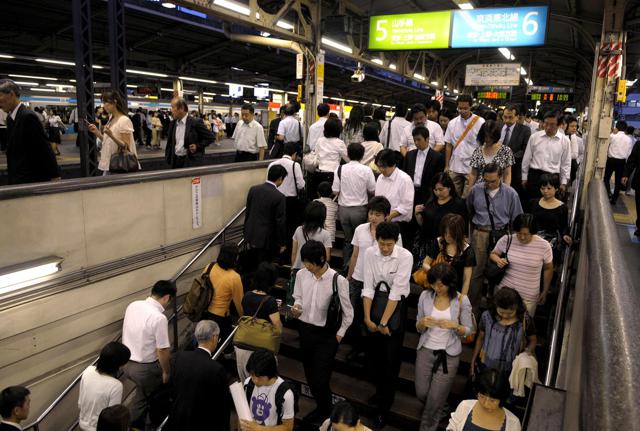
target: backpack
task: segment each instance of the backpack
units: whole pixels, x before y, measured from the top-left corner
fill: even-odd
[[[203,314],[208,308],[215,294],[214,288],[210,279],[210,273],[214,263],[211,263],[205,272],[201,274],[199,278],[195,278],[187,295],[183,307],[183,312],[188,319],[193,322],[197,322],[201,320]]]
[[[282,424],[284,397],[287,391],[291,390],[294,400],[294,418],[299,410],[298,401],[300,395],[296,385],[288,381],[284,380],[278,387],[275,394],[275,400],[277,416],[277,426]],[[248,404],[251,405],[251,398],[255,385],[251,379],[249,378],[248,382],[244,386]]]

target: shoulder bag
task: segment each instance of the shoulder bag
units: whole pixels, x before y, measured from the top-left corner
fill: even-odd
[[[392,117],[388,122],[388,128],[386,144],[383,148],[388,149],[390,146],[391,128],[392,122],[395,117]]]
[[[238,322],[238,327],[234,336],[233,341],[234,345],[240,348],[248,350],[254,350],[265,349],[275,354],[279,351],[281,336],[281,330],[273,325],[270,321],[256,317],[265,302],[270,298],[267,295],[261,302],[253,316],[241,316]]]
[[[475,115],[471,120],[459,138],[454,147],[452,151],[452,153],[457,149],[459,145],[463,142],[467,135],[473,128],[477,122],[479,118],[479,116]]]
[[[331,332],[336,332],[341,327],[342,323],[342,307],[339,296],[338,291],[338,280],[339,274],[336,272],[333,277],[332,286],[332,295],[328,307],[325,328]]]
[[[376,286],[373,300],[372,301],[370,314],[372,322],[379,324],[384,314],[388,302],[391,289],[386,281],[380,281]],[[403,328],[406,313],[405,306],[405,299],[403,296],[398,302],[396,307],[387,324],[390,331],[394,332]],[[380,290],[383,285],[386,289],[386,291]]]
[[[306,192],[306,188],[298,189],[296,174],[295,175],[296,166],[298,166],[298,162],[292,161],[292,173],[294,184],[294,186],[296,193],[298,199],[301,203],[306,204],[307,198]],[[300,169],[302,169],[301,166]]]
[[[137,157],[131,152],[127,148],[119,146],[118,151],[111,156],[109,166],[109,173],[130,173],[139,171],[139,165]]]
[[[506,272],[508,264],[501,268],[494,262],[489,258],[488,259],[485,268],[484,274],[487,280],[491,285],[495,286],[499,284],[502,280]],[[507,257],[510,246],[512,242],[512,235],[508,234],[507,244],[505,252],[501,257],[503,257],[508,260],[508,257]]]

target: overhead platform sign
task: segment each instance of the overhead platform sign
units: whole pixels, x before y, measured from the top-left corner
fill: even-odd
[[[465,86],[518,86],[520,82],[520,69],[521,65],[518,63],[497,63],[495,64],[470,64],[466,65]]]
[[[494,47],[535,46],[544,45],[547,26],[548,6],[538,7],[494,8],[467,10],[455,10],[407,14],[375,16],[370,17],[369,50],[405,50]]]

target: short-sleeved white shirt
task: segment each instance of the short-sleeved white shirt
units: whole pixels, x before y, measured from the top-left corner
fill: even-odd
[[[96,429],[99,415],[103,409],[121,403],[123,391],[123,384],[117,379],[111,376],[101,374],[97,371],[95,366],[91,365],[83,372],[80,385],[78,405],[80,410],[79,419],[79,426],[84,431],[95,431]]]
[[[428,121],[420,126],[428,128],[429,136],[428,140],[429,148],[433,149],[437,145],[444,145],[444,135],[439,124],[430,120],[426,120]],[[406,147],[408,152],[416,148],[412,133],[417,126],[412,122],[403,129],[400,142],[400,146]]]
[[[247,152],[255,154],[259,153],[260,148],[266,148],[267,144],[264,135],[264,129],[262,125],[255,120],[252,120],[249,124],[242,121],[238,123],[234,131],[233,138],[235,142],[235,146],[237,151]]]
[[[449,167],[450,171],[460,174],[469,174],[471,171],[470,160],[473,153],[478,146],[477,137],[479,131],[485,120],[479,116],[473,127],[467,134],[459,145],[456,147],[457,142],[468,125],[477,115],[473,114],[466,121],[459,115],[449,122],[444,138],[445,142],[451,144],[453,147],[451,158],[449,162]]]
[[[371,234],[370,223],[367,222],[360,225],[355,229],[351,245],[359,247],[358,255],[352,278],[358,281],[364,281],[364,255],[366,250],[370,247],[377,245],[375,237]],[[402,238],[400,234],[396,245],[402,248]]]
[[[166,317],[163,313],[164,310],[161,303],[150,297],[145,300],[135,301],[128,306],[126,310],[123,325],[122,343],[130,349],[131,353],[130,360],[141,363],[150,363],[155,362],[158,358],[156,349],[170,348],[170,343],[168,333],[168,321]]]
[[[284,135],[284,142],[297,142],[301,141],[300,134],[301,126],[297,119],[293,116],[287,116],[280,121],[277,132],[278,135]]]
[[[260,425],[268,427],[276,426],[278,423],[278,414],[275,399],[277,389],[284,381],[282,378],[278,377],[273,385],[265,386],[259,386],[255,385],[250,400],[249,405],[253,419]],[[294,401],[294,396],[292,390],[287,390],[284,395],[284,401],[282,407],[282,421],[295,418]],[[250,377],[245,381],[245,385],[249,384]]]
[[[327,248],[331,248],[332,244],[331,235],[326,229],[321,229],[309,235],[306,240],[301,226],[298,226],[294,234],[292,239],[296,241],[298,246],[295,261],[291,267],[295,269],[299,269],[303,267],[303,264],[301,260],[301,248],[308,240],[312,240],[321,242]]]

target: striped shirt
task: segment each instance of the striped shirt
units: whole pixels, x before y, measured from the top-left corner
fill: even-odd
[[[517,238],[516,234],[513,234],[512,242],[507,255],[507,259],[509,263],[504,276],[499,287],[510,287],[516,290],[525,301],[536,301],[540,293],[540,283],[543,264],[551,263],[553,259],[552,249],[549,243],[537,235],[533,235],[531,242],[527,244],[521,243]],[[505,234],[497,243],[493,251],[501,256],[505,251],[508,237]]]
[[[336,222],[338,210],[338,205],[333,199],[326,197],[321,197],[314,200],[318,201],[324,204],[326,208],[326,217],[325,222],[324,229],[329,232],[332,242],[335,242],[336,228]]]

